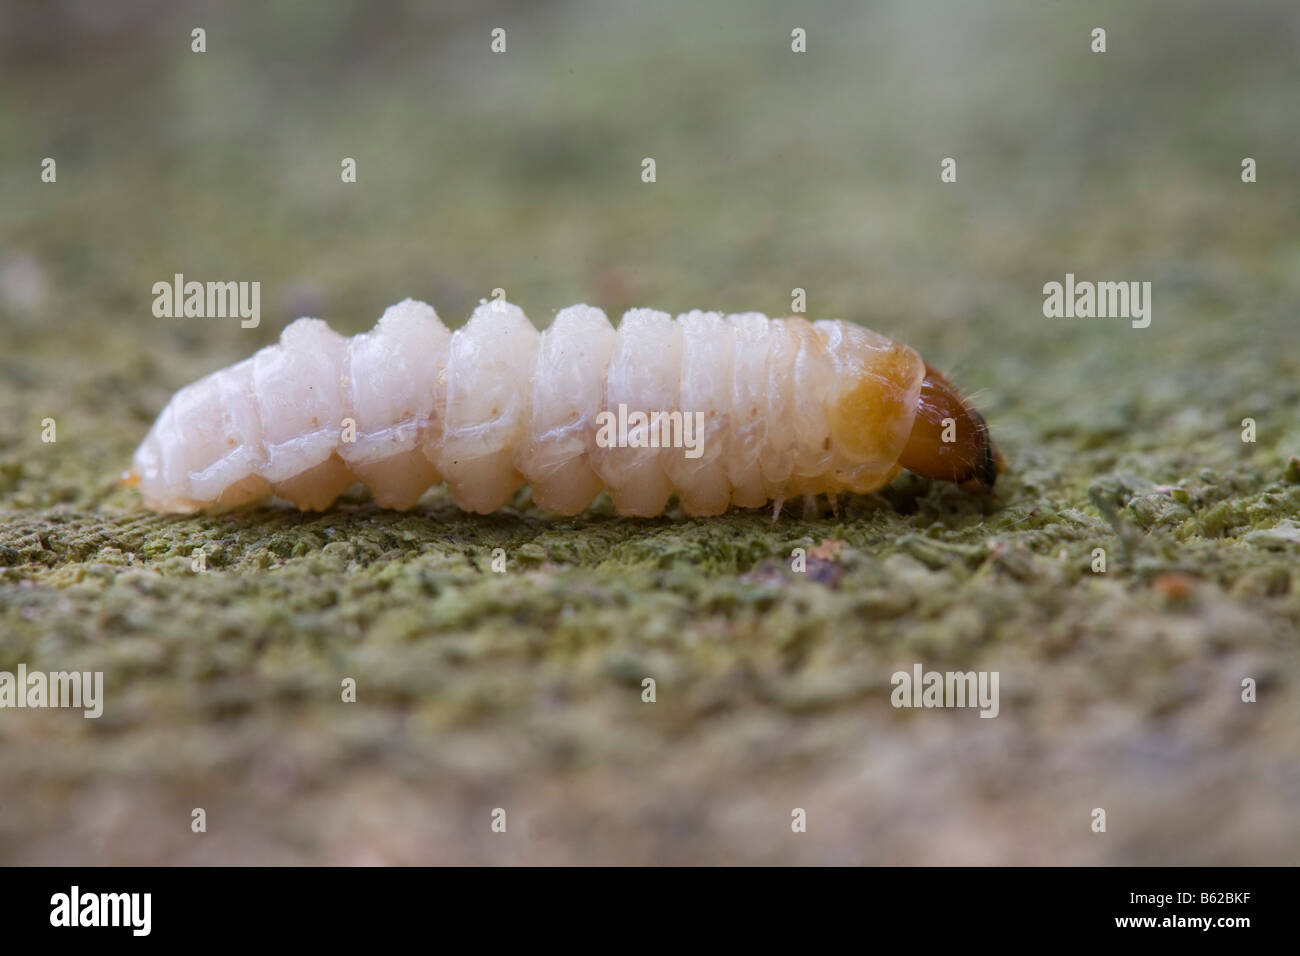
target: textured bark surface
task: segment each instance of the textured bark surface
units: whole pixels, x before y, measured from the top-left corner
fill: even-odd
[[[1294,90],[1295,4],[1005,4],[991,10],[898,3],[792,14],[776,3],[697,12],[694,5],[522,4],[373,19],[366,4],[332,12],[301,6],[247,20],[207,8],[208,53],[188,52],[193,13],[139,9],[108,21],[60,4],[57,31],[21,5],[0,12],[0,178],[0,670],[103,670],[107,702],[98,721],[67,711],[0,710],[0,860],[7,862],[796,862],[1293,863],[1300,852],[1300,581],[1299,156]],[[546,519],[523,494],[493,517],[466,516],[438,489],[409,514],[383,511],[358,492],[322,516],[270,508],[210,518],[148,515],[116,477],[174,389],[267,345],[295,315],[324,313],[344,335],[368,329],[385,306],[410,294],[457,318],[500,286],[542,326],[568,302],[788,313],[792,288],[806,289],[809,314],[850,318],[908,344],[973,394],[1010,466],[992,501],[908,476],[829,513],[620,520],[605,501],[575,519]],[[1001,714],[891,708],[890,674],[919,662],[928,669],[1000,671]],[[152,317],[150,287],[179,271],[198,279],[262,281],[262,323]],[[1043,284],[1065,277],[1153,282],[1153,323],[1043,317]],[[42,156],[58,158],[57,184],[39,182]],[[1088,52],[1094,26],[1108,29],[1109,53]],[[494,26],[508,29],[508,53],[488,53]],[[794,26],[807,28],[809,53],[789,53]],[[940,160],[957,159],[958,182],[939,182]],[[1240,182],[1244,156],[1258,160],[1259,182]],[[208,833],[190,833],[192,808],[207,810]],[[1093,807],[1107,809],[1107,833],[1089,832]],[[357,159],[357,183],[340,183],[342,158]],[[1258,703],[1241,703],[1242,678],[1258,681]],[[794,807],[808,810],[808,833],[790,832]],[[508,833],[490,832],[495,807],[508,810]],[[657,182],[641,182],[642,158],[656,158]],[[808,550],[807,573],[790,571],[795,547]],[[1107,550],[1107,573],[1090,572],[1095,548]],[[656,703],[641,702],[643,678],[656,679]]]

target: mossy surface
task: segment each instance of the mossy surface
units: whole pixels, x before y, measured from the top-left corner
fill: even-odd
[[[856,862],[1294,863],[1300,853],[1300,462],[1300,122],[1294,106],[1294,5],[1132,4],[818,7],[796,16],[779,5],[463,5],[376,19],[368,5],[283,6],[239,15],[204,7],[208,53],[189,53],[192,12],[125,8],[115,21],[5,11],[0,147],[0,670],[103,670],[107,703],[98,721],[65,711],[0,711],[0,861],[21,863]],[[788,313],[792,288],[807,290],[809,314],[852,318],[908,343],[972,393],[1011,467],[991,500],[906,475],[876,495],[709,519],[619,519],[603,499],[579,519],[546,517],[524,493],[490,518],[461,514],[440,488],[405,515],[377,509],[360,490],[318,516],[269,507],[218,516],[152,516],[116,478],[173,390],[270,342],[297,314],[316,314],[350,335],[406,295],[428,299],[453,327],[498,286],[542,326],[565,304]],[[154,319],[150,286],[174,275],[262,281],[262,322]],[[1001,714],[891,708],[890,674],[919,662],[927,669],[999,671]],[[1065,276],[1153,283],[1153,322],[1044,318],[1042,285]],[[1094,25],[1108,27],[1108,54],[1087,51]],[[508,53],[488,53],[491,27],[507,28]],[[790,53],[792,27],[808,29],[809,53]],[[39,182],[41,157],[57,158],[58,183]],[[944,156],[958,159],[958,183],[938,182]],[[1240,182],[1242,157],[1258,160],[1259,183]],[[340,183],[342,157],[357,158],[358,182]],[[190,833],[192,808],[207,810],[208,833]],[[808,833],[790,832],[794,807],[808,810]],[[1094,807],[1107,809],[1107,833],[1090,832]],[[507,834],[490,832],[495,807],[508,811]],[[657,159],[657,183],[640,182],[645,156]],[[792,549],[808,551],[808,572],[791,571]],[[1241,702],[1245,677],[1258,681],[1258,702]],[[340,700],[343,679],[356,679],[357,703]]]

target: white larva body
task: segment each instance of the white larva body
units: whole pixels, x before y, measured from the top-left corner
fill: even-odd
[[[582,305],[567,308],[540,334],[519,308],[504,302],[482,303],[464,327],[450,334],[429,305],[408,299],[388,309],[372,331],[346,339],[317,319],[300,319],[286,328],[279,343],[178,391],[135,453],[134,471],[148,508],[179,512],[239,506],[274,493],[305,509],[325,509],[355,480],[366,484],[381,507],[410,508],[430,485],[445,481],[460,508],[485,514],[504,506],[525,482],[542,509],[576,515],[605,489],[623,515],[662,513],[674,493],[687,514],[707,515],[808,494],[874,490],[892,479],[912,427],[926,365],[913,350],[851,323],[693,312],[677,317],[641,308],[627,312],[617,332],[601,310]],[[644,430],[623,446],[600,439],[601,412],[617,413],[620,404],[633,411],[702,413],[703,430],[694,455],[679,447],[635,447]]]

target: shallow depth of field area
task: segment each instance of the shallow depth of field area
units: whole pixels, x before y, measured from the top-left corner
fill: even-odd
[[[1293,3],[916,4],[630,3],[363,4],[163,5],[143,1],[106,8],[69,2],[5,7],[0,27],[0,669],[103,671],[105,713],[0,709],[0,863],[879,863],[1290,864],[1300,856],[1300,199],[1295,57],[1300,15]],[[578,519],[548,518],[527,497],[491,518],[463,515],[440,488],[407,514],[378,510],[360,489],[324,515],[267,507],[220,516],[153,516],[116,479],[174,389],[251,354],[301,314],[353,335],[407,295],[429,301],[453,329],[498,286],[542,327],[566,304],[789,313],[792,288],[806,289],[809,317],[851,318],[909,344],[973,395],[1011,467],[991,500],[906,475],[874,496],[706,519],[619,519],[604,499]],[[262,323],[153,317],[151,287],[179,272],[194,279],[261,281]],[[1000,713],[892,708],[890,675],[914,666],[1000,673]],[[1152,321],[1044,318],[1042,286],[1065,278],[1152,282]],[[506,29],[507,53],[489,52],[492,28]],[[42,158],[57,159],[57,183],[40,182]],[[808,52],[791,53],[792,28],[807,29]],[[957,159],[957,183],[939,182],[944,157]],[[1107,28],[1107,53],[1089,51],[1095,26]],[[340,182],[342,158],[357,160],[357,182]],[[791,571],[792,549],[808,551],[808,573]],[[656,159],[657,183],[641,182],[642,158]],[[191,53],[191,29],[202,26],[208,52]],[[807,833],[791,832],[792,809],[807,811]],[[508,812],[507,833],[491,832],[494,808]],[[1244,157],[1256,160],[1258,182],[1241,182]]]

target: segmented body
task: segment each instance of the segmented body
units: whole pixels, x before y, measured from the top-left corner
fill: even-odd
[[[279,343],[178,391],[135,454],[134,471],[147,506],[164,512],[240,506],[274,493],[305,509],[325,509],[355,480],[366,484],[381,507],[410,508],[430,486],[444,480],[461,509],[487,514],[505,505],[525,482],[539,507],[563,514],[579,513],[606,489],[620,514],[659,515],[675,493],[685,513],[704,516],[809,494],[874,491],[900,471],[899,459],[912,428],[926,365],[913,350],[850,322],[692,312],[677,317],[643,308],[628,311],[616,331],[601,310],[581,305],[562,310],[550,327],[540,333],[519,308],[504,302],[483,303],[464,327],[451,334],[427,304],[407,300],[388,309],[372,331],[346,339],[317,319],[299,319],[286,328]],[[698,448],[638,447],[648,432],[634,429],[625,444],[601,441],[601,423],[620,411],[702,414]]]

